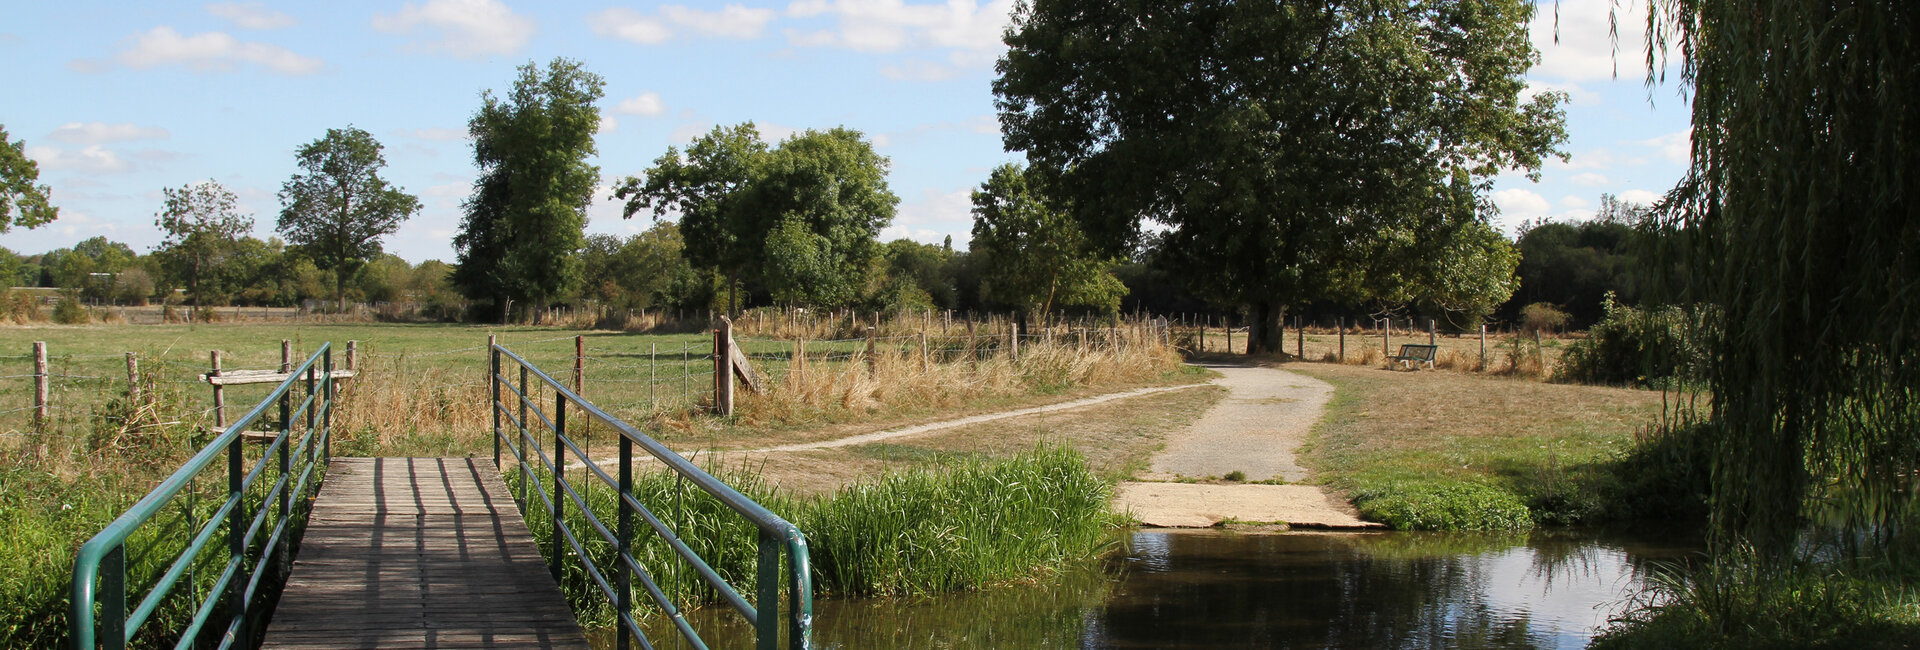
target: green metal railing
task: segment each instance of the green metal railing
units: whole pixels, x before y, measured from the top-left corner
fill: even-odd
[[[617,647],[626,650],[635,639],[646,649],[652,647],[634,614],[633,582],[635,577],[682,638],[696,649],[708,646],[633,553],[637,516],[730,607],[753,624],[758,650],[777,650],[783,628],[779,610],[783,549],[786,561],[785,585],[789,596],[787,625],[788,647],[803,650],[810,647],[812,598],[808,548],[803,534],[794,526],[630,425],[607,414],[523,358],[497,344],[489,347],[496,467],[501,465],[503,446],[516,462],[523,508],[539,507],[553,524],[550,566],[558,582],[568,549],[601,594],[615,608]],[[752,603],[684,543],[673,530],[633,495],[634,450],[636,446],[746,519],[758,529],[757,594]],[[618,477],[608,475],[569,435],[568,413],[582,414],[615,430],[618,435]],[[611,530],[567,479],[568,464],[574,457],[581,461],[590,481],[599,481],[616,490],[617,523]],[[618,550],[612,567],[598,567],[564,515],[569,501],[601,539]],[[545,413],[527,388],[530,375],[554,394],[553,414]],[[541,447],[528,425],[542,426],[541,438],[551,434],[551,454]],[[502,374],[503,362],[518,366],[518,385]],[[551,486],[543,486],[531,463],[538,463],[551,479]],[[502,428],[503,416],[518,430],[512,441]],[[514,410],[501,401],[505,392],[516,396]],[[539,500],[527,498],[525,486],[532,486]],[[537,422],[528,422],[530,412]]]
[[[244,415],[237,419],[162,483],[88,541],[76,553],[71,593],[69,632],[75,650],[118,649],[133,641],[183,581],[191,596],[199,596],[198,572],[204,556],[221,552],[214,539],[224,530],[225,562],[197,602],[190,602],[191,616],[182,629],[153,631],[163,638],[179,633],[174,648],[252,646],[263,577],[288,566],[291,552],[289,535],[295,522],[303,520],[310,501],[309,488],[317,488],[314,473],[330,456],[330,426],[333,394],[331,345],[325,343]],[[184,492],[181,519],[154,524],[166,528],[184,521],[187,542],[129,611],[128,540],[145,527],[168,514]],[[249,467],[244,433],[277,407],[279,417],[274,437]],[[193,480],[225,470],[225,498],[209,513],[202,512]],[[304,396],[296,406],[293,399],[304,382]],[[146,531],[161,538],[172,530]],[[203,636],[217,629],[217,641]]]

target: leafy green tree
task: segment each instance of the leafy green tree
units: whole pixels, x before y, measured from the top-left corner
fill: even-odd
[[[509,301],[529,303],[537,317],[549,301],[572,292],[581,280],[581,263],[578,253],[584,243],[585,212],[599,178],[599,169],[586,161],[597,152],[593,141],[600,122],[596,103],[603,95],[604,80],[575,61],[556,57],[543,72],[532,63],[520,66],[513,90],[503,99],[483,92],[483,105],[469,122],[476,164],[482,169],[473,194],[466,202],[462,229],[454,241],[458,259],[452,280],[468,298],[491,302],[503,315]]]
[[[8,142],[5,127],[0,125],[0,233],[8,232],[14,224],[30,230],[54,220],[58,217],[58,209],[49,202],[50,187],[44,185],[35,185],[39,172],[37,164],[25,155],[24,140]]]
[[[168,273],[183,283],[192,297],[193,313],[197,316],[209,289],[213,289],[235,274],[226,264],[240,252],[240,238],[253,228],[253,218],[238,212],[235,195],[215,181],[210,180],[203,183],[186,185],[177,189],[164,187],[164,207],[156,216],[156,225],[167,235],[154,253]]]
[[[586,276],[593,279],[587,288],[587,295],[618,309],[642,309],[673,301],[673,286],[692,271],[681,255],[683,245],[677,224],[670,222],[660,222],[642,233],[623,239],[610,235],[589,235],[583,256]]]
[[[950,245],[924,244],[906,239],[898,239],[887,243],[885,248],[886,276],[889,283],[898,283],[900,287],[897,291],[905,295],[925,295],[928,308],[953,309],[957,304],[958,290],[953,272],[956,253],[951,249]],[[882,304],[898,307],[907,306],[894,304],[899,301],[887,301]]]
[[[1749,542],[1767,560],[1791,557],[1811,516],[1849,530],[1837,548],[1858,549],[1865,566],[1901,566],[1876,550],[1909,549],[1920,492],[1914,489],[1920,466],[1920,415],[1912,397],[1920,392],[1920,348],[1914,336],[1920,296],[1920,166],[1911,135],[1920,132],[1920,49],[1913,46],[1916,4],[1902,1],[1836,2],[1781,0],[1764,5],[1728,0],[1659,0],[1648,15],[1650,72],[1661,45],[1682,54],[1681,78],[1692,86],[1692,150],[1689,171],[1665,202],[1658,225],[1674,257],[1655,260],[1683,265],[1681,302],[1705,302],[1711,307],[1708,376],[1713,407],[1712,517],[1721,542]]]
[[[301,171],[284,183],[279,195],[283,206],[276,228],[290,243],[301,247],[318,268],[334,271],[333,298],[342,300],[347,282],[368,261],[381,253],[380,238],[396,232],[400,224],[420,209],[419,200],[381,178],[379,172],[385,165],[381,144],[368,132],[348,125],[345,129],[329,129],[325,136],[299,148],[295,154]]]
[[[769,149],[751,123],[715,129],[681,151],[671,148],[641,175],[624,179],[615,194],[626,202],[627,217],[648,209],[657,217],[679,212],[686,257],[695,267],[713,270],[727,277],[732,287],[748,281],[766,286],[780,300],[824,307],[847,306],[860,296],[881,253],[876,236],[893,218],[898,198],[889,190],[885,179],[889,164],[858,131],[842,128],[801,132]]]
[[[993,170],[988,179],[971,196],[974,218],[970,252],[984,257],[982,292],[991,299],[1018,306],[1025,312],[1045,317],[1060,305],[1088,306],[1107,313],[1115,312],[1126,287],[1110,272],[1121,260],[1106,258],[1093,249],[1070,214],[1053,206],[1038,187],[1039,181],[1026,168],[1006,163]]]
[[[1644,250],[1646,241],[1638,229],[1648,209],[1604,194],[1594,219],[1575,223],[1545,222],[1524,224],[1517,241],[1522,256],[1518,270],[1521,284],[1504,310],[1509,317],[1515,317],[1522,306],[1543,302],[1558,305],[1572,315],[1574,327],[1584,328],[1598,322],[1604,316],[1603,297],[1611,291],[1617,302],[1628,305],[1638,304],[1650,280],[1646,266],[1651,263]]]
[[[1352,277],[1402,237],[1452,231],[1441,225],[1489,218],[1478,197],[1503,168],[1535,170],[1564,138],[1560,93],[1544,93],[1522,103],[1523,74],[1536,58],[1526,28],[1535,6],[1526,0],[1385,0],[1313,4],[1207,1],[1187,3],[1113,3],[1100,0],[1037,0],[1016,10],[994,88],[1007,150],[1022,152],[1071,209],[1092,242],[1115,253],[1134,249],[1153,222],[1166,229],[1160,255],[1216,303],[1247,305],[1252,327],[1249,350],[1277,351],[1282,306],[1339,298],[1337,288],[1381,285]],[[1439,245],[1420,244],[1404,250],[1421,257],[1447,254]]]

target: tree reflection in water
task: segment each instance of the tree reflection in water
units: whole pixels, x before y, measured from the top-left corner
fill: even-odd
[[[1123,551],[1101,566],[1084,567],[1037,585],[1018,585],[924,599],[863,600],[821,599],[816,604],[816,647],[924,649],[1069,648],[1581,648],[1638,587],[1651,562],[1685,560],[1703,547],[1695,535],[1662,531],[1632,536],[1559,531],[1524,534],[1402,533],[1249,533],[1146,530],[1129,532]],[[693,616],[711,648],[749,646],[747,627],[710,607]],[[664,626],[655,625],[659,647],[675,647]]]

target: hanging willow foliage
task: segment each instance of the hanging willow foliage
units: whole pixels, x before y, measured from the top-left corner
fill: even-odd
[[[1713,304],[1720,315],[1708,373],[1721,438],[1715,442],[1713,519],[1720,542],[1743,541],[1776,555],[1791,549],[1797,534],[1809,523],[1837,525],[1884,544],[1898,539],[1913,519],[1920,449],[1920,242],[1919,197],[1920,163],[1920,4],[1910,0],[1844,1],[1824,0],[1656,0],[1648,17],[1648,84],[1655,82],[1670,46],[1682,56],[1682,82],[1693,90],[1693,146],[1689,172],[1665,202],[1657,224],[1677,247],[1686,299]]]

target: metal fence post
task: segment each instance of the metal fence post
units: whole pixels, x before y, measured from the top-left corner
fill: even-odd
[[[617,613],[615,621],[617,650],[627,650],[630,646],[629,632],[620,619],[633,613],[631,572],[624,558],[632,553],[633,515],[627,500],[632,494],[633,441],[625,435],[619,435],[619,494],[615,500],[618,515],[617,534],[619,556],[615,558],[617,587],[619,601],[616,605]]]
[[[556,585],[562,585],[562,567],[565,555],[563,529],[564,523],[565,481],[566,399],[564,393],[556,389],[555,400],[553,451],[553,487],[550,492],[552,505],[551,514],[552,521],[551,544],[554,559],[549,568]]]
[[[501,452],[500,399],[499,382],[500,358],[496,342],[496,335],[489,334],[488,339],[488,376],[487,380],[489,388],[491,418],[493,435],[494,464],[497,471],[501,467]]]

